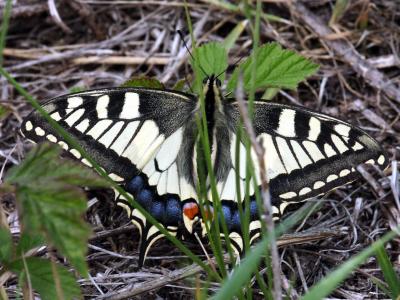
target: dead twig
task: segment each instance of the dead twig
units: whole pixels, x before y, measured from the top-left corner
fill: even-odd
[[[115,300],[126,299],[164,286],[173,282],[175,282],[202,272],[203,268],[195,264],[190,265],[190,266],[170,272],[168,275],[163,275],[156,279],[152,279],[136,284],[131,285],[119,290],[103,295],[97,297],[96,300]],[[215,264],[215,259],[204,261],[205,264]],[[228,263],[229,260],[228,255],[225,258]]]
[[[381,186],[369,172],[368,172],[364,166],[360,165],[361,166],[357,166],[356,169],[370,185],[378,195],[381,199],[382,198],[385,196],[385,192],[384,192],[382,187]]]
[[[87,57],[81,57],[73,59],[72,62],[79,65],[86,64],[99,64],[122,65],[138,65],[142,64],[155,65],[166,65],[171,62],[171,58],[165,57],[140,57],[118,56],[110,56],[106,57],[96,56],[91,56]]]
[[[314,14],[298,1],[288,4],[297,17],[319,36],[320,39],[324,41],[335,53],[341,56],[343,60],[347,62],[359,75],[363,77],[368,84],[377,89],[384,92],[388,97],[393,99],[400,104],[400,88],[376,68],[374,67],[356,51],[352,45],[342,40],[331,40],[326,38],[333,34],[333,32],[319,17]]]
[[[303,244],[315,241],[328,239],[334,237],[342,236],[344,234],[339,229],[335,230],[333,229],[329,230],[325,229],[323,230],[313,230],[293,233],[291,234],[285,234],[279,237],[277,241],[277,246],[280,247],[299,244]]]
[[[59,14],[54,0],[48,0],[48,5],[50,14],[55,23],[65,32],[71,35],[72,31],[62,20]]]
[[[11,13],[11,19],[22,18],[26,18],[31,17],[35,15],[38,15],[47,11],[48,9],[46,3],[42,3],[38,4],[22,5],[17,5],[13,6]],[[0,21],[4,20],[3,19],[3,14],[0,14]]]

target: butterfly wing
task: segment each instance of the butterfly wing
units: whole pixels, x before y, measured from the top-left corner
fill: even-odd
[[[183,162],[190,158],[190,149],[195,140],[184,136],[193,129],[186,125],[191,118],[196,105],[196,99],[191,95],[171,91],[136,88],[114,88],[116,89],[96,90],[57,97],[46,102],[43,107],[83,148],[114,180],[121,183],[129,193],[173,234],[176,234],[177,227],[182,218],[179,195],[186,199],[193,198],[195,193],[191,176],[191,171]],[[36,142],[47,140],[58,144],[84,163],[89,164],[76,149],[71,148],[63,140],[37,112],[32,112],[25,120],[22,126],[22,131],[26,137]],[[153,242],[162,236],[155,226],[148,223],[142,214],[117,192],[116,199],[128,212],[132,220],[139,228],[142,238],[139,264],[142,264],[149,248]]]
[[[265,150],[264,158],[269,184],[274,216],[277,220],[287,205],[305,200],[327,192],[339,186],[354,180],[358,177],[357,166],[363,163],[376,164],[383,169],[387,167],[388,161],[386,155],[376,140],[359,128],[338,119],[301,107],[291,106],[270,102],[255,101],[254,106],[254,119],[253,124],[257,139]],[[245,179],[246,151],[242,142],[236,147],[237,133],[236,129],[240,119],[238,104],[233,102],[227,102],[224,111],[230,126],[231,169],[226,179],[222,182],[217,182],[220,188],[220,198],[227,207],[228,227],[235,228],[240,233],[239,221],[234,217],[237,212],[237,204],[235,184],[236,172],[240,172],[241,188],[243,195]],[[257,219],[256,203],[254,197],[254,191],[250,191],[250,213],[252,222],[250,224],[250,237],[258,236],[261,223]],[[256,155],[252,150],[251,157],[253,161],[258,184],[260,183],[259,168]],[[240,150],[240,161],[236,171],[234,162],[237,148]],[[238,246],[243,244],[240,234],[235,234],[233,238]]]
[[[197,202],[196,192],[194,187],[196,127],[193,117],[198,104],[193,96],[177,92],[145,89],[124,88],[91,91],[58,97],[45,103],[44,107],[53,119],[59,122],[105,170],[113,179],[121,183],[130,194],[173,234],[177,234],[177,227],[183,220],[182,201]],[[275,218],[289,203],[298,202],[322,194],[357,177],[356,166],[362,163],[376,163],[383,168],[387,166],[388,160],[377,142],[360,129],[340,120],[303,108],[268,102],[255,102],[254,128],[258,139],[265,149],[265,160]],[[242,251],[243,245],[237,195],[236,174],[239,173],[240,190],[243,196],[246,177],[246,150],[236,131],[240,117],[237,104],[226,101],[224,105],[225,125],[217,129],[215,170],[223,214],[230,233],[230,238],[238,252]],[[24,122],[22,130],[27,137],[36,142],[46,140],[56,143],[87,164],[77,151],[68,146],[37,113],[33,112]],[[139,264],[142,264],[151,244],[163,235],[156,228],[148,223],[142,214],[133,208],[128,201],[116,192],[118,203],[125,208],[133,221],[139,228],[142,238]],[[260,224],[253,186],[250,184],[250,236],[251,242],[260,235]],[[257,179],[259,184],[259,169],[255,154],[251,153]],[[237,148],[240,154],[239,166],[235,164]],[[185,224],[189,232],[193,224]]]

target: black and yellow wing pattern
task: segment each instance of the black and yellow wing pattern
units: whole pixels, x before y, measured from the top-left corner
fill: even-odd
[[[72,135],[92,158],[142,206],[172,234],[176,235],[181,227],[192,234],[195,222],[201,219],[196,190],[197,174],[197,161],[196,144],[199,140],[196,119],[201,110],[198,98],[192,95],[175,91],[140,88],[110,88],[60,96],[45,102],[43,106],[50,116]],[[255,101],[254,127],[259,141],[265,149],[265,157],[274,213],[277,219],[288,204],[298,202],[322,194],[357,177],[356,166],[362,163],[374,163],[385,169],[389,161],[378,143],[362,130],[338,119],[303,108],[268,102]],[[241,252],[243,245],[238,207],[243,199],[237,199],[236,186],[237,172],[244,192],[246,157],[244,144],[239,140],[240,164],[235,166],[237,135],[240,117],[237,105],[234,101],[226,101],[217,95],[215,88],[213,93],[206,92],[206,109],[211,147],[211,154],[222,212],[227,223],[233,245]],[[23,122],[22,131],[27,138],[35,142],[48,141],[58,144],[84,163],[89,164],[76,150],[67,145],[37,112],[32,112]],[[162,234],[120,195],[116,193],[116,201],[127,210],[132,222],[137,225],[141,234],[140,266],[144,260],[150,247]],[[258,212],[253,188],[250,192],[250,237],[252,242],[259,236],[261,224],[258,218]],[[256,158],[252,151],[256,177],[252,179],[259,183],[259,170]],[[212,76],[207,85],[212,88],[216,87]],[[212,206],[213,199],[210,192],[209,200]]]

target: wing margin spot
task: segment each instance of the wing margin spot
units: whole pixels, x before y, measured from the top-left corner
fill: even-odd
[[[49,133],[46,137],[50,142],[57,143],[57,139],[54,135],[50,134]]]
[[[299,192],[299,196],[301,196],[309,193],[313,190],[312,189],[308,187],[306,187],[302,188]]]
[[[344,169],[340,171],[339,175],[340,177],[344,177],[350,174],[351,172],[351,171],[347,169]]]
[[[25,124],[25,128],[27,131],[31,131],[33,129],[33,125],[31,121],[27,121]]]
[[[40,127],[36,127],[35,129],[35,133],[39,136],[43,136],[45,135],[45,131]]]
[[[381,154],[378,159],[377,161],[379,165],[383,165],[384,164],[386,160],[384,155]]]
[[[336,180],[338,177],[336,174],[332,174],[328,176],[326,181],[329,182]]]
[[[293,198],[297,196],[297,193],[290,191],[292,192],[287,192],[283,194],[280,194],[279,197],[285,199],[289,199]]]

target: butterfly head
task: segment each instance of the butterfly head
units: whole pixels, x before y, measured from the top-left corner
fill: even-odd
[[[210,75],[204,78],[203,83],[203,91],[205,98],[206,105],[211,106],[214,108],[221,108],[221,102],[222,98],[221,89],[221,85],[222,85],[221,81],[218,77],[213,74]]]
[[[213,74],[211,74],[203,79],[203,84],[209,86],[216,86],[216,87],[220,88],[222,84],[220,79],[216,76]]]

